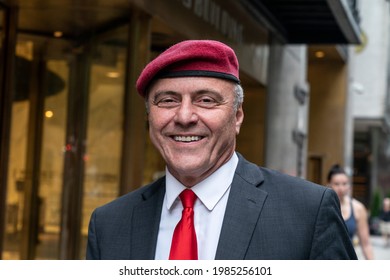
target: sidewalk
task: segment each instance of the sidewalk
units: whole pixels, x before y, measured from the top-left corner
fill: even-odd
[[[377,260],[390,260],[390,247],[386,247],[384,246],[384,242],[381,236],[373,236],[373,234],[370,238],[374,253],[374,258]],[[355,248],[359,260],[364,260],[364,257],[362,253],[361,248],[358,244]]]

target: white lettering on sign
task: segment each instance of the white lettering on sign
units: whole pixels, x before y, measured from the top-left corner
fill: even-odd
[[[216,30],[220,32],[225,36],[234,41],[240,44],[243,40],[243,25],[241,24],[226,11],[221,8],[215,1],[211,0],[182,0],[183,6],[188,9],[193,11],[193,13],[204,21],[208,23],[213,26]]]

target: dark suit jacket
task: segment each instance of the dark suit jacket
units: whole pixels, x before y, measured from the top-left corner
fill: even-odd
[[[278,260],[327,259],[357,259],[356,254],[350,240],[340,211],[338,198],[334,191],[307,181],[254,165],[239,155],[239,161],[232,184],[215,259],[274,259]],[[154,259],[162,205],[165,192],[165,176],[155,182],[119,198],[108,204],[96,209],[92,215],[89,227],[87,254],[87,259]]]

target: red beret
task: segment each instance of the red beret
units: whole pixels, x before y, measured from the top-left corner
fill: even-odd
[[[233,50],[228,46],[220,42],[211,40],[187,40],[176,44],[170,47],[153,60],[144,68],[139,77],[136,84],[137,91],[141,96],[145,96],[148,87],[152,81],[159,78],[178,77],[200,76],[221,78],[230,80],[239,84],[239,66],[237,58]]]

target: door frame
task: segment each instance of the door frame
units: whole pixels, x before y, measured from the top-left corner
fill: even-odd
[[[3,28],[4,36],[0,36],[4,48],[0,50],[0,61],[2,62],[0,66],[0,149],[0,259],[2,259],[4,236],[5,231],[6,213],[7,182],[8,178],[8,165],[10,141],[10,131],[12,108],[13,96],[14,92],[13,88],[14,70],[14,54],[16,45],[18,13],[18,9],[13,7],[7,7],[0,3],[0,7],[4,13],[4,16],[2,24]]]

